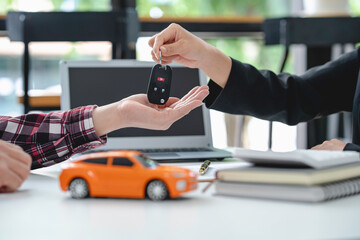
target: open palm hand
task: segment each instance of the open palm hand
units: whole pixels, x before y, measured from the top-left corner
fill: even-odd
[[[134,127],[158,130],[167,130],[173,123],[186,115],[195,108],[201,106],[203,100],[209,93],[208,86],[197,86],[190,91],[182,99],[171,97],[165,105],[161,105],[151,104],[148,100],[146,94],[141,94],[133,95],[120,101],[117,109],[126,124],[124,127]]]

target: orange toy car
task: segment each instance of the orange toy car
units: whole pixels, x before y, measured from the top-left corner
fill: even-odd
[[[61,187],[63,191],[69,190],[73,198],[84,198],[89,196],[100,197],[143,198],[147,196],[152,200],[163,200],[168,197],[175,198],[186,192],[197,189],[197,174],[187,169],[179,167],[160,165],[138,151],[108,151],[83,155],[76,160],[67,164],[64,168],[59,177]]]

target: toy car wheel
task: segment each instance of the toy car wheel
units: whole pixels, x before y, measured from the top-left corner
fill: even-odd
[[[85,198],[89,196],[89,190],[87,182],[83,179],[79,178],[75,178],[77,179],[72,180],[69,186],[69,190],[72,198],[78,199],[83,198]]]
[[[168,191],[166,186],[163,182],[159,180],[156,180],[149,183],[146,189],[147,194],[149,198],[150,199],[155,201],[164,200],[168,195]]]

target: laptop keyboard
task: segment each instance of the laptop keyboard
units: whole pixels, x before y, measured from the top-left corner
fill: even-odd
[[[173,148],[169,149],[133,149],[139,151],[140,151],[144,153],[153,153],[170,152],[208,152],[214,151],[212,149],[208,148]],[[93,149],[95,150],[90,150],[85,152],[87,153],[102,152],[106,151],[121,150],[119,149],[113,149],[99,150]]]
[[[208,151],[212,151],[211,149],[207,148],[174,148],[170,149],[139,149],[137,150],[145,153],[162,152],[199,152]]]

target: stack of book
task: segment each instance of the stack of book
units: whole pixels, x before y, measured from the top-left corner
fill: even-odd
[[[348,196],[360,193],[360,162],[359,153],[355,152],[337,152],[308,150],[306,151],[298,151],[283,153],[248,151],[239,153],[234,155],[255,164],[253,166],[222,170],[218,171],[216,175],[215,188],[215,194],[233,196],[295,201],[310,202],[319,202]]]

